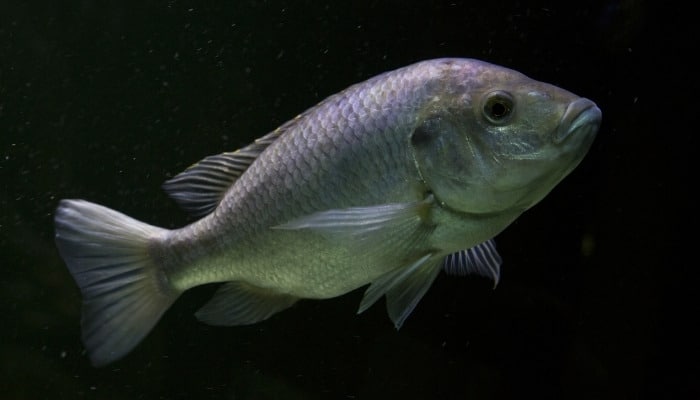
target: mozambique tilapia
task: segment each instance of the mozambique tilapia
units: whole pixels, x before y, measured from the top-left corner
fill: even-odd
[[[182,292],[197,285],[224,281],[212,299],[195,314],[203,322],[216,325],[239,325],[257,323],[305,298],[322,299],[335,297],[369,284],[358,309],[361,313],[384,295],[389,316],[398,329],[442,270],[462,274],[476,273],[498,280],[501,261],[492,238],[538,201],[579,164],[592,143],[601,122],[601,111],[593,102],[552,85],[536,81],[512,70],[473,59],[437,59],[420,62],[379,75],[330,97],[242,149],[208,157],[166,182],[163,188],[184,208],[201,219],[180,229],[169,230],[151,226],[108,208],[82,200],[62,200],[55,213],[56,245],[83,294],[82,337],[93,365],[104,365],[124,356],[135,347]]]

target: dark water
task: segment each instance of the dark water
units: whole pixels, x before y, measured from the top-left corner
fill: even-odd
[[[693,228],[696,212],[688,214],[694,149],[697,85],[683,73],[691,27],[642,1],[572,2],[378,2],[242,1],[223,6],[203,6],[196,2],[29,2],[8,2],[0,4],[0,395],[9,399],[355,399],[507,399],[511,398],[582,399],[691,398],[698,395],[695,334],[690,327],[697,318],[689,261],[684,261],[681,228]],[[215,287],[203,287],[184,294],[141,345],[123,360],[100,370],[90,366],[79,339],[80,295],[53,244],[52,214],[59,199],[77,197],[96,201],[158,226],[179,227],[188,219],[159,189],[162,182],[204,156],[238,148],[342,88],[376,74],[422,59],[447,56],[476,57],[507,66],[597,101],[604,114],[603,128],[585,161],[543,201],[496,238],[504,261],[501,284],[494,292],[485,279],[440,277],[399,332],[395,331],[380,304],[355,316],[362,290],[329,301],[305,301],[263,323],[251,327],[215,328],[198,323],[192,314],[209,297]]]

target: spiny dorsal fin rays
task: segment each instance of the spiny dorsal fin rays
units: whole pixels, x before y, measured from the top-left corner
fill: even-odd
[[[359,307],[358,313],[363,312],[378,300],[382,295],[386,295],[386,303],[387,311],[396,328],[399,329],[432,284],[442,268],[449,274],[460,275],[474,274],[494,279],[494,289],[498,282],[500,273],[500,267],[502,260],[496,249],[494,240],[490,239],[476,246],[448,255],[442,263],[435,263],[432,258],[432,254],[426,254],[409,265],[386,274],[373,282],[367,289]]]
[[[293,124],[289,123],[258,139],[251,144],[234,152],[228,152],[207,157],[164,183],[163,188],[181,207],[196,217],[201,217],[210,213],[216,208],[227,191],[231,186],[248,168],[260,154]]]
[[[492,279],[494,282],[494,289],[498,283],[500,275],[500,266],[503,260],[496,250],[494,238],[486,241],[468,249],[453,253],[444,258],[443,268],[447,274],[463,276],[473,274]]]

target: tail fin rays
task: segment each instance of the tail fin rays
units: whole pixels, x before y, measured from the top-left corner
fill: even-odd
[[[81,320],[83,341],[93,364],[97,366],[105,365],[122,357],[134,348],[149,332],[180,293],[171,287],[148,250],[151,241],[163,235],[165,230],[141,222],[108,208],[82,200],[62,200],[57,209],[55,217],[56,233],[56,242],[61,254],[83,295],[82,316]]]

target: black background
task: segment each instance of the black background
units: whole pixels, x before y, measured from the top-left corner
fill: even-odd
[[[699,398],[694,291],[687,241],[695,237],[696,210],[689,208],[696,152],[698,85],[687,58],[697,51],[692,26],[681,17],[691,11],[639,1],[352,2],[291,1],[173,2],[1,2],[0,20],[0,397],[11,399],[196,399],[511,399],[660,399]],[[214,328],[199,323],[191,315],[212,293],[214,286],[199,287],[183,295],[142,344],[123,360],[99,370],[90,366],[79,339],[79,292],[53,245],[52,214],[60,198],[84,197],[158,226],[177,227],[190,221],[159,188],[162,182],[205,156],[236,149],[271,130],[327,96],[378,73],[424,59],[446,56],[473,57],[508,66],[596,101],[603,111],[603,126],[586,159],[548,196],[496,239],[504,262],[500,286],[494,291],[486,279],[440,277],[399,332],[395,331],[381,304],[356,317],[361,290],[327,301],[305,301],[267,321],[250,327]]]

